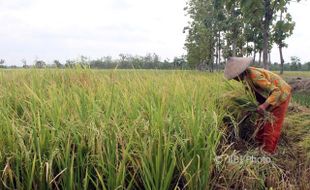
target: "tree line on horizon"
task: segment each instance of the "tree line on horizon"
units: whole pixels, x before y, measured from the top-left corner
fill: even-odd
[[[250,56],[254,57],[255,61],[260,63],[260,66],[270,70],[271,63],[270,58],[270,52],[274,44],[278,45],[279,53],[280,67],[281,73],[283,73],[285,60],[284,61],[282,49],[288,45],[284,41],[293,34],[295,23],[288,11],[288,5],[292,2],[299,2],[300,0],[218,0],[188,0],[184,9],[190,20],[184,31],[187,35],[185,45],[187,52],[187,60],[190,65],[208,65],[212,71],[220,65],[222,61],[232,56]]]
[[[193,65],[188,64],[186,56],[175,57],[172,61],[167,59],[162,62],[157,54],[148,54],[145,56],[134,56],[127,54],[120,54],[118,59],[114,59],[110,56],[105,56],[101,58],[97,59],[91,59],[85,56],[81,56],[75,59],[69,59],[62,63],[58,60],[54,60],[52,63],[48,63],[42,60],[38,59],[33,62],[33,64],[27,64],[26,60],[24,59],[20,62],[24,65],[19,67],[15,65],[11,66],[5,66],[5,59],[0,59],[0,68],[7,68],[11,69],[18,68],[40,68],[51,68],[66,69],[79,67],[80,68],[103,69],[144,69],[183,70],[190,70],[194,69],[203,70],[210,70],[207,64],[207,67],[201,68],[204,66],[198,65],[193,68]],[[292,56],[289,62],[284,63],[283,66],[284,71],[310,71],[310,61],[308,62],[302,63],[300,59],[296,56]],[[281,71],[281,64],[275,62],[270,65],[270,70],[277,71]],[[221,62],[218,66],[217,70],[219,71],[224,69],[225,65],[225,62]],[[252,65],[257,67],[261,67],[261,64],[257,61],[252,64]]]
[[[21,60],[22,65],[21,68],[61,68],[63,69],[68,68],[72,68],[79,67],[83,68],[100,69],[116,69],[114,68],[123,69],[189,69],[186,60],[185,56],[174,57],[173,60],[166,59],[162,61],[158,54],[154,54],[149,53],[144,56],[140,56],[136,55],[135,56],[128,54],[119,54],[119,57],[117,59],[113,59],[112,56],[106,56],[96,59],[92,59],[86,56],[80,56],[75,59],[69,59],[62,63],[56,59],[51,63],[47,63],[46,61],[39,59],[34,60],[32,64],[28,64],[26,60],[24,59]],[[0,63],[0,68],[20,68],[16,65],[10,66],[4,66],[5,60],[1,58]]]

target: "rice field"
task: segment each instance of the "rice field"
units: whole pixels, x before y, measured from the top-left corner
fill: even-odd
[[[229,187],[248,187],[264,188],[263,178],[268,172],[277,175],[279,179],[284,179],[281,170],[275,164],[260,166],[247,163],[232,168],[225,160],[220,164],[216,162],[218,156],[228,157],[227,147],[223,145],[223,136],[225,129],[223,119],[230,113],[221,101],[229,91],[221,73],[207,73],[191,71],[121,70],[102,71],[77,69],[69,70],[30,70],[0,70],[0,77],[0,189],[103,189],[146,189],[150,190],[187,189],[191,190],[206,189],[216,189],[220,184]],[[232,86],[237,89],[242,86],[231,81]],[[246,179],[249,183],[244,183],[241,179]],[[237,154],[233,150],[229,154]]]
[[[1,180],[0,189],[159,189],[174,189],[180,187],[191,189],[206,189],[209,185],[212,166],[221,134],[219,129],[224,113],[223,109],[215,103],[217,98],[222,94],[225,87],[221,75],[208,75],[204,73],[185,71],[125,71],[63,70],[12,70],[0,72],[0,162]]]

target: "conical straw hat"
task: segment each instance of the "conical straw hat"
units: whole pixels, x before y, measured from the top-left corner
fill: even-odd
[[[253,62],[253,58],[249,57],[245,58],[239,57],[229,57],[227,61],[224,72],[224,77],[229,80],[230,80],[238,76],[247,69],[252,62]]]

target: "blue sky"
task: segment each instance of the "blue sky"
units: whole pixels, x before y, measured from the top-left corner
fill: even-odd
[[[63,0],[0,0],[0,22],[1,26],[0,35],[0,58],[6,60],[7,64],[22,65],[21,60],[26,59],[28,64],[32,64],[34,59],[42,59],[48,62],[58,59],[62,61],[84,55],[94,58],[110,55],[116,58],[119,53],[129,53],[135,55],[144,55],[147,53],[158,53],[162,59],[168,58],[171,59],[175,56],[179,56],[185,53],[184,46],[185,36],[182,32],[183,28],[187,23],[187,19],[183,10],[186,1],[180,0]],[[308,52],[310,48],[310,43],[309,26],[307,18],[310,18],[310,1],[304,1],[298,4],[294,3],[290,8],[293,18],[296,22],[296,26],[294,34],[288,41],[289,47],[283,50],[287,61],[293,55],[300,57],[303,61],[310,61],[310,55]],[[273,61],[278,61],[278,51],[275,47],[271,57]]]

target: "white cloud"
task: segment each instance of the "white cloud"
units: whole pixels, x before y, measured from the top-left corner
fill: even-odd
[[[153,1],[147,0],[50,0],[31,0],[26,3],[21,0],[0,2],[0,24],[5,27],[0,32],[0,57],[7,59],[9,64],[21,64],[20,60],[24,58],[31,61],[36,57],[50,61],[57,58],[62,60],[75,57],[82,54],[93,57],[98,57],[106,55],[111,55],[116,56],[120,53],[143,54],[150,52],[156,52],[164,58],[171,58],[176,55],[180,55],[184,53],[183,47],[185,35],[181,32],[186,23],[183,10],[185,2],[178,0],[172,0],[168,1],[162,0]]]

